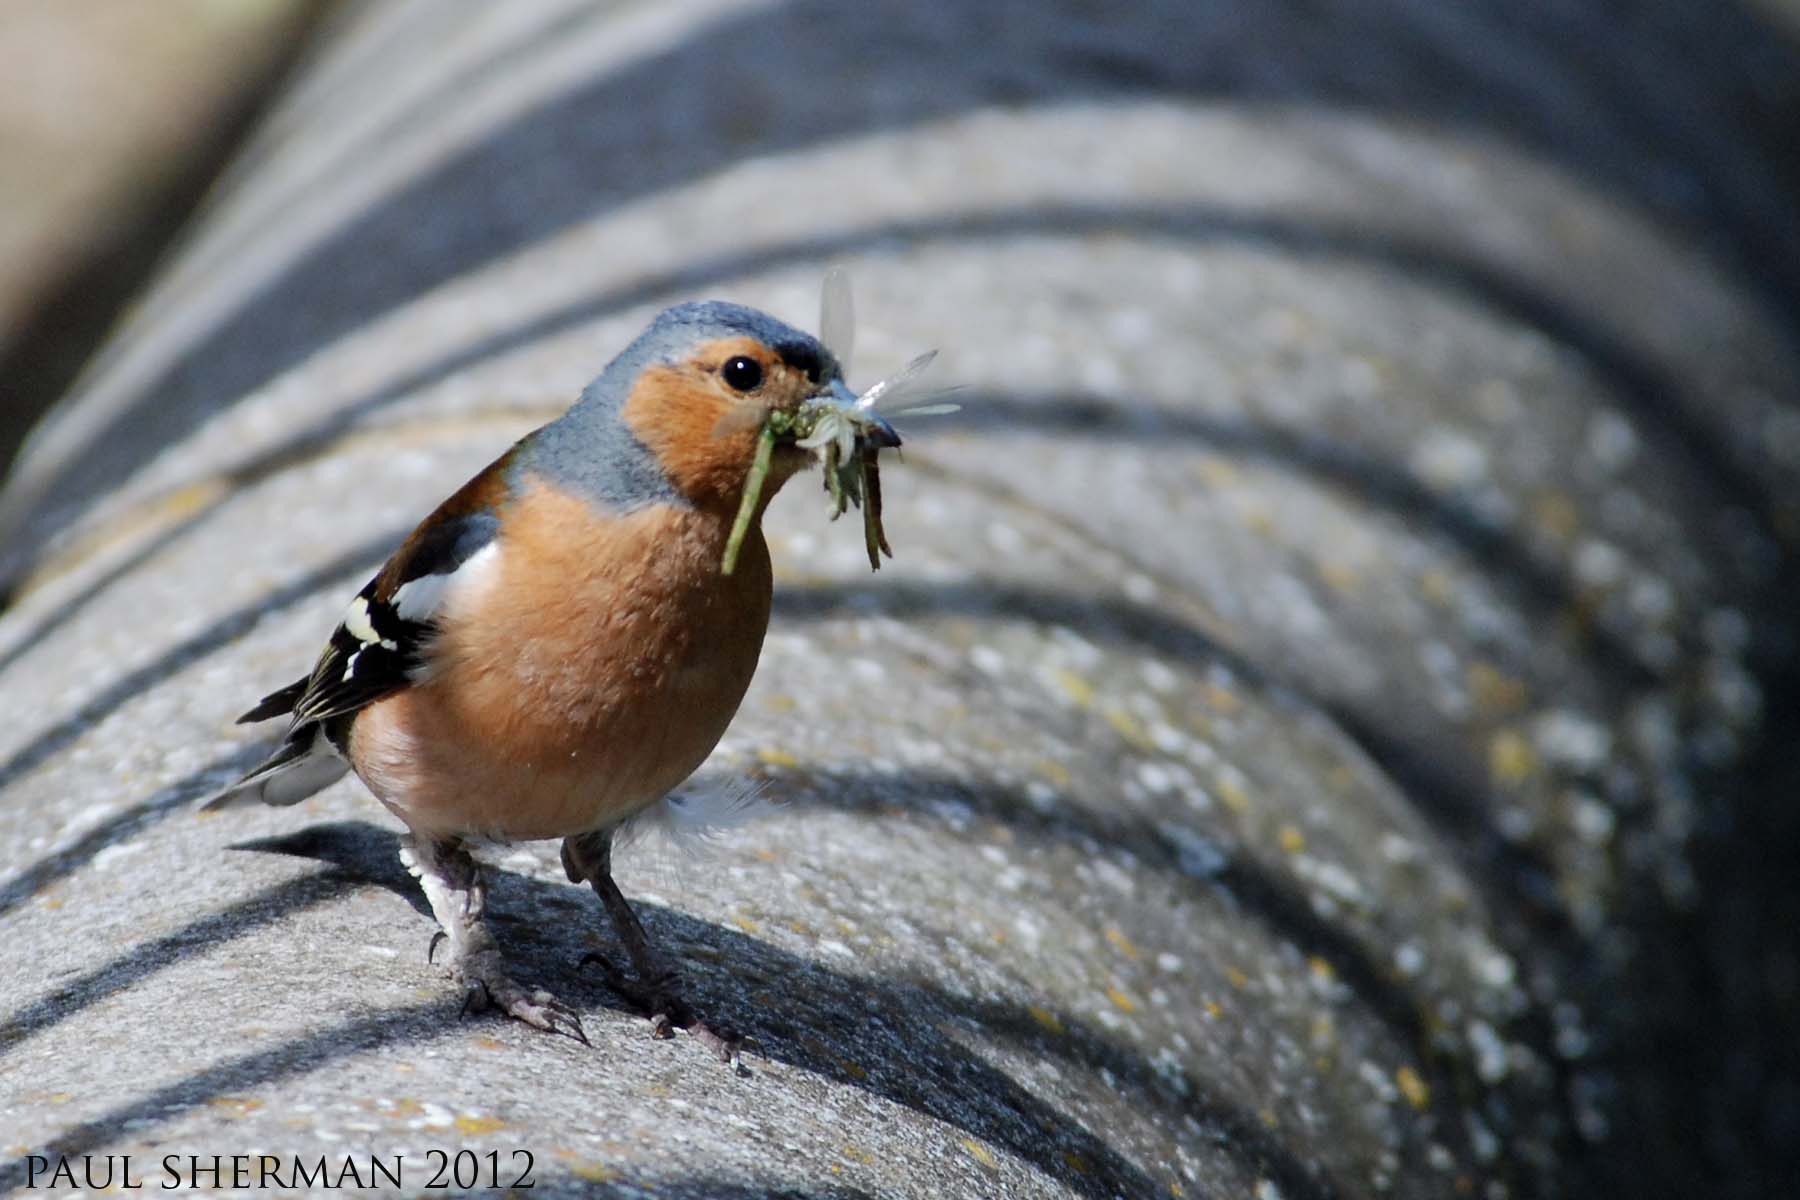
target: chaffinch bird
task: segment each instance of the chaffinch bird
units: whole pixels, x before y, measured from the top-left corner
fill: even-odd
[[[550,994],[513,981],[484,919],[484,887],[464,839],[524,840],[560,837],[567,876],[596,890],[634,967],[631,981],[602,958],[613,987],[649,1013],[658,1036],[686,1027],[729,1058],[733,1039],[699,1021],[682,999],[678,977],[662,963],[609,872],[614,833],[661,800],[699,766],[720,739],[751,682],[770,615],[773,580],[759,517],[776,490],[814,457],[790,435],[778,439],[733,570],[721,561],[769,415],[820,398],[853,405],[839,362],[819,340],[749,307],[705,301],[663,311],[559,419],[529,434],[435,509],[352,601],[310,674],[260,701],[240,722],[291,716],[282,746],[212,803],[251,799],[291,806],[353,771],[408,830],[401,851],[441,926],[452,974],[469,986],[469,1002],[586,1042],[576,1011]],[[899,445],[889,426],[871,423],[874,446]]]

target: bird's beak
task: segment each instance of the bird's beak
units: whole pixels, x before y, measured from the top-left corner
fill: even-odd
[[[858,396],[840,378],[832,380],[822,394],[827,395],[841,407],[854,413],[859,443],[879,449],[896,448],[902,444],[902,439],[890,424],[870,409],[857,409]]]
[[[898,448],[902,444],[902,440],[896,430],[882,418],[872,413],[868,413],[864,415],[865,429],[862,439],[872,446],[878,449]]]

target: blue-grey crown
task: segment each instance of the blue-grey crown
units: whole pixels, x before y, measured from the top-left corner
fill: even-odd
[[[654,362],[676,361],[686,357],[697,344],[741,335],[756,338],[791,359],[816,361],[825,380],[842,374],[836,360],[816,338],[759,310],[724,301],[711,300],[684,303],[664,310],[608,367],[596,384],[614,376],[626,388],[642,369]]]

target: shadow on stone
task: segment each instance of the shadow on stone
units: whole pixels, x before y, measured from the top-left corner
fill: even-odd
[[[718,954],[718,964],[687,962],[691,996],[753,1038],[755,1054],[870,1093],[1007,1149],[1082,1196],[1150,1195],[1162,1188],[1078,1122],[1039,1100],[1010,1076],[944,1036],[943,1027],[960,1019],[1001,1040],[1108,1077],[1131,1091],[1135,1101],[1194,1121],[1292,1197],[1329,1200],[1338,1189],[1292,1157],[1259,1121],[1185,1074],[1174,1082],[1131,1049],[1071,1016],[1055,1014],[1065,1034],[1051,1037],[1023,1006],[974,1000],[926,982],[847,976],[743,934],[640,901],[638,908],[652,937],[669,948],[702,944]],[[461,1029],[454,1012],[459,996],[342,1022],[328,1030],[211,1066],[65,1132],[53,1149],[68,1156],[98,1151],[119,1137],[127,1124],[167,1118],[222,1094],[248,1091],[381,1046],[431,1041]],[[257,929],[295,907],[328,899],[354,883],[383,885],[417,906],[416,885],[399,863],[397,834],[358,822],[342,822],[242,846],[325,861],[333,870],[205,918],[157,943],[143,970],[111,963],[65,991],[89,1004],[198,948]],[[577,949],[568,936],[518,937],[531,915],[564,908],[574,889],[489,866],[496,925],[514,960],[535,979],[569,995],[597,991],[610,1009],[623,1003],[576,975]],[[38,1032],[57,1018],[43,1009],[55,996],[33,1005],[4,1028]],[[23,1163],[0,1169],[0,1187],[22,1182]],[[767,985],[776,1004],[757,1002],[758,984]],[[698,1053],[683,1040],[671,1052]]]

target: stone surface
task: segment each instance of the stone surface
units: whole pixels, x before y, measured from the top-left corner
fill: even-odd
[[[204,225],[38,439],[0,507],[17,599],[0,620],[0,922],[17,966],[0,981],[0,1152],[130,1153],[150,1173],[166,1154],[402,1155],[417,1189],[432,1150],[535,1154],[539,1191],[675,1195],[1379,1196],[1757,1193],[1792,1169],[1794,955],[1777,938],[1792,886],[1741,857],[1778,829],[1782,760],[1759,731],[1793,720],[1784,680],[1800,445],[1791,303],[1800,275],[1776,119],[1791,102],[1792,49],[1739,12],[1640,3],[1626,19],[1548,5],[1392,3],[1195,10],[1192,5],[665,4],[360,7],[278,107]],[[829,262],[857,279],[863,381],[934,345],[966,408],[916,435],[885,477],[896,562],[871,578],[854,527],[828,526],[804,481],[771,509],[779,605],[757,684],[701,782],[761,785],[782,811],[695,851],[652,843],[624,856],[621,880],[711,1009],[756,1039],[738,1074],[687,1042],[659,1043],[574,963],[606,939],[593,897],[564,884],[552,844],[490,849],[500,932],[526,974],[579,1002],[593,1048],[472,1017],[424,956],[431,925],[396,858],[393,823],[350,781],[293,810],[197,814],[192,802],[257,755],[230,717],[308,662],[345,599],[421,513],[519,433],[556,412],[657,307],[696,295],[726,295],[808,325]]]

